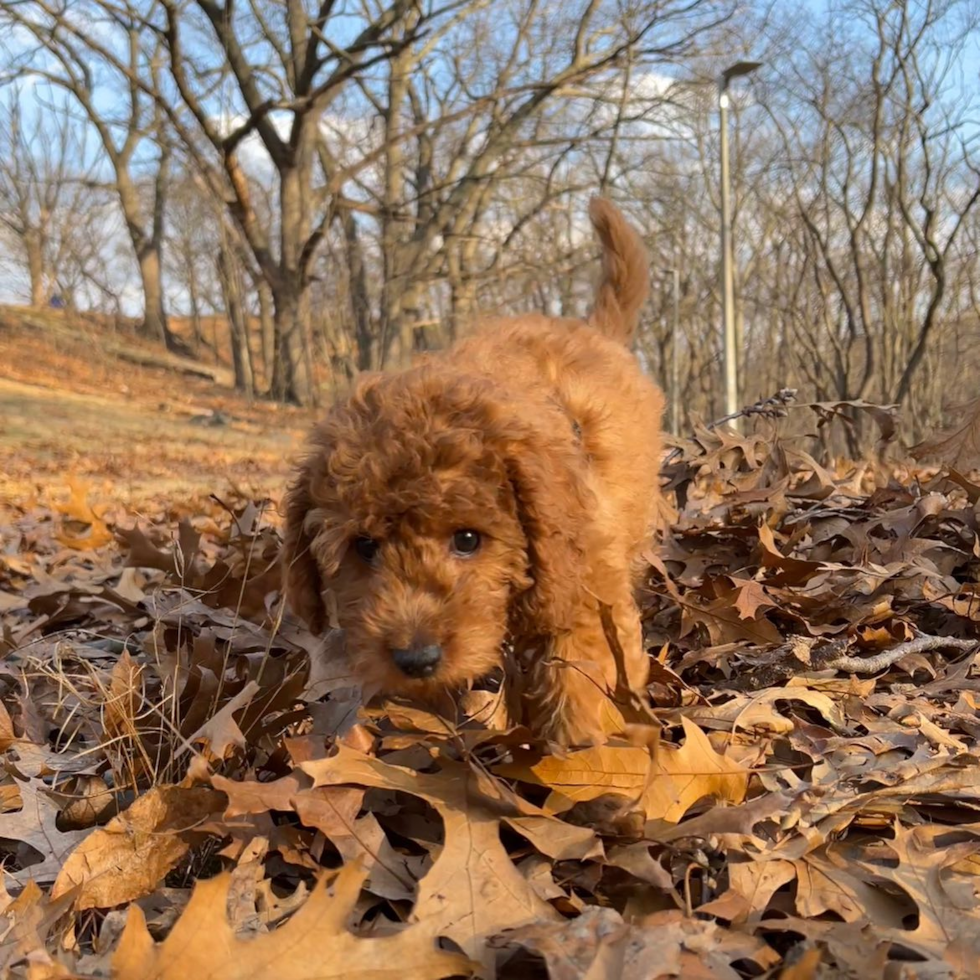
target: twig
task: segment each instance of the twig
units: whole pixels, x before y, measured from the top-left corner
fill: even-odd
[[[940,649],[949,649],[968,652],[980,649],[980,640],[924,635],[920,635],[889,650],[866,657],[850,656],[845,652],[852,642],[848,637],[842,637],[824,642],[814,637],[792,635],[780,646],[767,652],[746,657],[745,662],[754,669],[732,683],[734,690],[756,690],[779,685],[794,675],[802,665],[805,670],[839,670],[857,674],[873,674],[886,670],[905,656]]]
[[[599,600],[600,618],[606,640],[613,655],[617,672],[615,689],[612,699],[623,715],[625,721],[649,724],[656,724],[657,720],[646,701],[630,688],[624,650],[620,641],[611,606]]]
[[[710,431],[736,418],[758,416],[772,419],[786,417],[788,413],[787,408],[796,397],[797,389],[791,388],[784,388],[772,395],[740,410],[722,417],[706,425],[705,428]],[[675,447],[667,456],[664,461],[665,466],[682,454],[682,447]]]
[[[844,655],[832,656],[824,662],[819,650],[813,652],[813,666],[821,668],[832,668],[856,673],[869,674],[885,670],[904,657],[910,655],[941,649],[950,649],[964,651],[973,651],[980,648],[980,641],[972,639],[962,639],[937,636],[923,635],[891,649],[869,657],[855,657]]]

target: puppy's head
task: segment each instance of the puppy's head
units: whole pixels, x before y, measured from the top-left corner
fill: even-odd
[[[317,633],[326,626],[328,604],[347,633],[348,650],[366,686],[420,696],[473,681],[499,664],[501,646],[508,634],[545,635],[570,627],[585,575],[583,538],[593,500],[582,479],[583,462],[571,434],[571,423],[560,410],[526,406],[484,379],[461,377],[433,364],[399,375],[365,377],[349,400],[333,409],[311,438],[311,449],[288,492],[283,556],[285,589],[290,604]]]

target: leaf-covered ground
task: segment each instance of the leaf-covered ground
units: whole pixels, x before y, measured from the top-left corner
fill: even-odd
[[[473,721],[447,721],[405,704],[362,707],[336,637],[316,643],[278,607],[275,506],[266,501],[203,501],[178,522],[171,504],[138,521],[110,501],[89,499],[81,486],[2,514],[0,563],[0,847],[5,859],[0,904],[0,976],[292,980],[332,977],[693,978],[954,978],[980,975],[980,735],[978,486],[957,474],[931,477],[869,464],[829,472],[791,443],[703,431],[666,465],[672,525],[650,552],[652,570],[642,601],[652,657],[651,712],[633,709],[634,725],[601,747],[562,753],[519,730],[500,729],[492,684],[460,705]]]

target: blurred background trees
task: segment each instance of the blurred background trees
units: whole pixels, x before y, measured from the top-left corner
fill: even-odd
[[[616,198],[643,231],[650,246],[654,289],[640,341],[641,355],[666,386],[676,357],[682,427],[722,414],[717,77],[731,62],[750,57],[764,64],[731,89],[735,310],[745,404],[787,386],[814,400],[902,403],[910,440],[936,427],[948,402],[973,398],[980,336],[980,169],[977,156],[980,53],[977,0],[786,0],[562,0],[17,0],[0,10],[0,215],[2,300],[135,314],[144,333],[204,359],[227,361],[241,390],[306,405],[327,400],[359,371],[406,364],[415,352],[450,342],[479,311],[583,312],[590,293],[595,251],[585,216],[587,198],[598,189]]]

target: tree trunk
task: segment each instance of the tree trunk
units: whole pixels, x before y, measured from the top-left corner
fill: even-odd
[[[303,326],[301,296],[301,289],[298,283],[283,283],[273,292],[274,304],[273,330],[275,354],[269,395],[274,400],[303,406],[311,403],[313,394],[303,340]]]
[[[350,287],[351,307],[355,330],[356,362],[358,370],[362,371],[375,369],[379,366],[375,341],[375,335],[366,275],[366,265],[356,220],[350,208],[344,208],[341,217],[344,232]]]
[[[272,292],[267,282],[261,278],[254,284],[258,296],[260,327],[260,337],[263,371],[266,387],[270,386],[275,356],[275,345],[274,306]]]
[[[40,308],[47,305],[49,298],[45,280],[43,251],[40,236],[29,234],[24,236],[23,243],[27,256],[31,295],[31,307]]]
[[[946,283],[944,262],[938,262],[932,269],[934,283],[927,307],[918,331],[918,335],[903,371],[894,396],[894,402],[900,405],[904,404],[909,396],[913,377],[925,354],[928,339],[938,318],[937,314],[945,293]]]
[[[421,312],[421,291],[418,283],[412,282],[403,294],[400,311],[402,338],[402,352],[403,364],[407,367],[414,355],[439,347],[432,325],[424,324]]]
[[[415,64],[416,55],[411,46],[407,46],[390,59],[387,98],[384,115],[386,150],[381,238],[383,273],[379,362],[382,366],[389,362],[389,355],[395,353],[394,366],[406,366],[421,339],[416,334],[414,313],[418,307],[411,270],[412,239],[417,229],[408,216],[405,204],[406,153],[402,135],[404,124],[403,112],[408,94],[410,76]],[[417,11],[405,20],[404,30],[411,30],[417,21]]]
[[[199,299],[198,295],[199,289],[197,278],[196,262],[190,261],[187,265],[187,271],[189,298],[191,313],[191,325],[193,342],[196,351],[206,345],[202,330]]]
[[[163,296],[162,279],[162,250],[163,228],[162,210],[165,194],[166,174],[158,171],[156,183],[153,218],[149,235],[144,228],[144,207],[129,171],[121,162],[117,161],[115,165],[117,192],[139,268],[144,298],[144,331],[148,336],[160,338],[168,350],[175,350],[177,345],[168,325]],[[161,159],[161,170],[165,164],[165,159]]]
[[[280,171],[280,235],[281,253],[277,281],[273,287],[275,348],[270,394],[274,399],[299,405],[310,405],[314,396],[307,348],[304,294],[306,290],[304,248],[310,233],[310,192],[314,130],[309,124],[296,135],[295,166]]]
[[[236,389],[243,392],[250,398],[254,395],[254,381],[251,354],[248,342],[247,323],[241,293],[240,271],[234,257],[225,246],[219,249],[220,280],[225,301],[226,315],[228,319],[231,349]]]
[[[451,284],[451,294],[452,312],[450,322],[450,340],[454,341],[465,332],[474,319],[477,311],[477,285],[474,279],[464,274],[463,278]]]
[[[473,234],[457,247],[449,249],[447,257],[451,296],[451,313],[447,339],[451,342],[456,340],[472,322],[477,312],[477,282],[471,274],[477,249],[477,236]]]
[[[138,261],[144,296],[144,329],[147,335],[159,337],[168,350],[175,350],[177,346],[168,324],[164,304],[161,271],[161,258],[159,249],[155,245],[147,244],[138,251]]]

